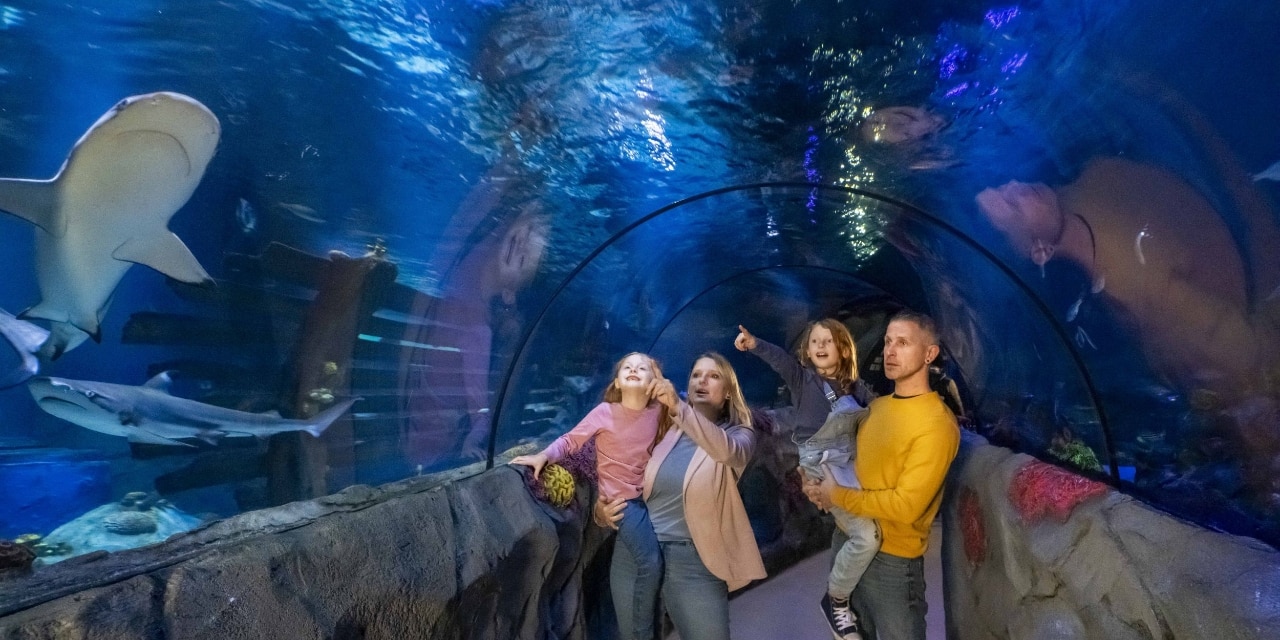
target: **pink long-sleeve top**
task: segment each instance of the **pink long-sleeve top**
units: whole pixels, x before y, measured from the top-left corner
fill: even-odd
[[[596,438],[598,487],[600,495],[610,501],[619,498],[630,500],[642,495],[645,466],[651,457],[650,448],[654,441],[662,405],[652,402],[643,409],[637,410],[629,409],[619,403],[601,403],[589,412],[572,430],[558,438],[543,451],[550,462],[556,462],[580,449],[592,438]]]

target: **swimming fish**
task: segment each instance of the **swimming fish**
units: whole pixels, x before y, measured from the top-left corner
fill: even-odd
[[[175,93],[161,92],[125,98],[94,123],[76,143],[58,173],[49,180],[0,179],[0,209],[36,225],[35,269],[42,300],[19,317],[44,319],[53,322],[50,337],[41,353],[52,360],[90,337],[100,342],[100,324],[117,284],[134,263],[146,265],[174,279],[192,284],[210,284],[212,280],[183,242],[166,228],[169,220],[191,197],[216,149],[220,134],[219,121],[204,105],[189,97]]]
[[[303,220],[318,224],[324,224],[325,220],[320,216],[314,208],[302,204],[281,202],[275,205],[276,206]]]
[[[1145,256],[1143,250],[1142,243],[1143,239],[1152,237],[1152,235],[1149,231],[1149,225],[1144,225],[1142,229],[1136,235],[1134,243],[1134,249],[1137,259],[1142,266],[1146,264]]]
[[[1069,323],[1075,320],[1078,314],[1085,297],[1082,295],[1070,306],[1066,314],[1065,320]]]
[[[50,414],[84,428],[110,435],[126,437],[132,442],[167,445],[193,446],[179,439],[197,438],[213,445],[226,436],[264,436],[293,431],[305,431],[317,438],[360,398],[344,400],[307,420],[284,419],[277,412],[253,413],[224,408],[174,396],[169,393],[171,378],[165,371],[140,386],[46,377],[32,379],[28,386],[39,407]]]
[[[242,232],[247,235],[251,235],[257,228],[258,221],[256,212],[252,205],[244,198],[240,198],[236,210],[236,219],[240,226]]]
[[[1254,181],[1267,180],[1280,181],[1280,160],[1262,171],[1252,176]]]

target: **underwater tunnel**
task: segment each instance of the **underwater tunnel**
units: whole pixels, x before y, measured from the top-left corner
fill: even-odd
[[[1266,637],[1280,609],[1269,591],[1280,579],[1280,175],[1279,8],[1268,3],[1119,0],[844,2],[837,0],[493,0],[144,2],[72,5],[39,1],[0,6],[0,248],[0,491],[0,637],[65,615],[65,599],[165,583],[174,604],[214,596],[183,581],[223,570],[199,550],[237,548],[271,570],[264,585],[323,583],[326,528],[369,517],[359,534],[433,564],[420,539],[388,537],[409,505],[436,516],[413,523],[451,546],[457,593],[442,597],[406,576],[382,621],[377,603],[330,615],[265,604],[230,615],[246,625],[279,613],[305,635],[368,637],[609,637],[601,567],[612,543],[578,511],[550,511],[505,465],[566,433],[599,402],[616,360],[633,350],[653,355],[681,391],[698,353],[719,351],[735,368],[748,405],[770,425],[740,487],[770,574],[824,547],[830,526],[800,497],[790,438],[770,430],[789,421],[787,388],[764,361],[733,348],[738,327],[794,352],[809,321],[834,317],[853,334],[861,377],[878,396],[893,393],[881,357],[887,320],[900,310],[924,311],[937,322],[941,351],[929,379],[948,396],[965,438],[943,494],[948,630],[953,637],[1041,637],[1051,627],[1097,637],[1190,637],[1217,624],[1244,637]],[[528,566],[545,545],[576,550],[547,615],[496,612],[485,626],[452,613],[465,604],[489,612],[504,584],[539,585]],[[129,634],[216,634],[171,602]],[[1198,581],[1209,586],[1203,603],[1182,611],[1160,598]],[[483,512],[485,504],[520,506],[510,522]],[[1156,568],[1160,554],[1184,556],[1174,569]],[[88,635],[104,618],[75,614]],[[580,503],[594,491],[591,479],[577,478]]]

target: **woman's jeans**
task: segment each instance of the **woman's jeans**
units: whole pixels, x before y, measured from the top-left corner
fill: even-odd
[[[729,640],[729,609],[727,584],[712,574],[704,565],[691,541],[661,542],[665,566],[665,577],[662,587],[663,603],[682,640]]]
[[[880,552],[876,554],[852,594],[851,604],[863,627],[862,637],[883,640],[926,640],[926,602],[923,558],[904,558]],[[833,534],[833,546],[837,549],[844,544],[845,537],[837,528]]]
[[[691,541],[660,542],[665,577],[662,583],[663,602],[682,640],[729,640],[728,585],[707,570]],[[632,589],[635,564],[628,553],[621,552],[615,547],[611,567],[611,584],[615,607],[619,620],[627,619],[634,615],[634,609],[629,610],[627,605],[633,601]],[[651,635],[641,640],[653,640]]]
[[[610,585],[619,625],[621,640],[652,640],[655,636],[655,623],[658,593],[663,571],[663,557],[644,502],[639,497],[627,501],[623,509],[610,570]]]

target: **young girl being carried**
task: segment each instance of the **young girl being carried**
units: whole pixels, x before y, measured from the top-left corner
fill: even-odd
[[[858,377],[856,347],[847,328],[837,320],[828,318],[808,324],[795,357],[769,342],[756,338],[742,325],[734,347],[760,357],[783,378],[790,392],[795,428],[793,438],[799,449],[801,470],[810,479],[820,479],[830,473],[839,484],[853,488],[861,487],[852,469],[856,429],[865,417],[873,393]],[[821,599],[821,606],[835,638],[842,640],[861,640],[860,626],[849,603],[849,596],[881,546],[879,528],[874,520],[853,515],[841,509],[831,509],[835,522],[848,539],[837,552],[829,577],[827,594]]]
[[[556,462],[577,451],[594,437],[596,442],[598,489],[601,498],[607,501],[626,500],[614,553],[624,550],[632,556],[637,568],[634,586],[624,592],[634,594],[630,620],[618,619],[622,640],[650,640],[655,636],[654,625],[662,568],[661,551],[642,497],[644,470],[651,456],[660,425],[669,426],[672,419],[663,406],[652,398],[657,383],[663,379],[657,362],[644,353],[631,353],[619,360],[613,368],[613,380],[604,392],[603,402],[590,411],[572,430],[561,436],[538,454],[515,457],[510,463],[532,466],[535,476],[539,475],[547,462]]]

